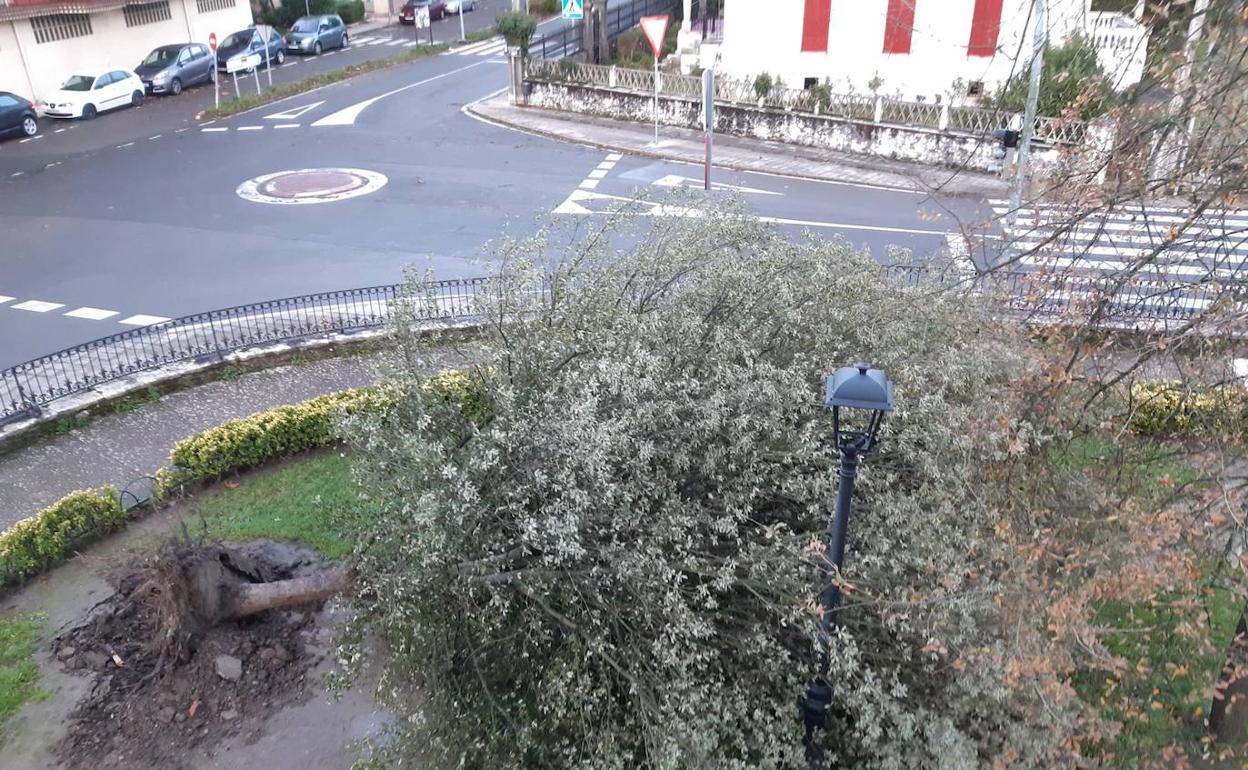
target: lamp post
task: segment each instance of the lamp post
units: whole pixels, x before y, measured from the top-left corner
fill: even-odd
[[[838,495],[829,539],[825,547],[824,584],[820,594],[820,604],[822,608],[819,673],[809,683],[798,712],[804,725],[807,756],[810,761],[817,760],[814,731],[825,726],[832,699],[832,689],[827,677],[830,668],[831,638],[840,606],[842,593],[837,581],[843,564],[851,500],[860,458],[874,448],[884,412],[892,411],[894,405],[893,386],[884,373],[863,363],[840,368],[827,379],[825,403],[832,411],[835,442],[841,456],[838,474]],[[856,419],[861,429],[852,429],[842,425],[842,409],[867,412],[865,424]],[[832,579],[834,567],[837,580]]]

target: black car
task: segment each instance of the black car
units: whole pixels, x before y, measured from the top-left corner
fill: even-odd
[[[20,133],[26,136],[34,136],[38,131],[37,117],[34,104],[30,101],[9,92],[0,91],[0,137],[13,133]]]

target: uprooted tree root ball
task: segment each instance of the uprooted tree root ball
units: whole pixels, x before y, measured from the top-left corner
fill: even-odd
[[[242,733],[247,740],[257,736],[268,714],[305,696],[304,681],[311,667],[328,652],[331,632],[317,626],[317,615],[324,600],[345,588],[348,574],[344,567],[325,567],[311,551],[289,544],[270,541],[205,545],[183,541],[167,543],[158,553],[125,570],[117,580],[115,593],[92,609],[84,621],[54,639],[53,650],[68,669],[94,671],[92,687],[73,713],[68,738],[59,748],[59,759],[70,767],[176,768],[193,766],[223,737]]]

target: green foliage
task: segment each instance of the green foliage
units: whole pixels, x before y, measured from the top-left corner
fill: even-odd
[[[1050,46],[1045,51],[1037,107],[1038,115],[1057,118],[1073,113],[1076,118],[1087,119],[1104,113],[1112,104],[1112,91],[1109,80],[1097,62],[1095,50],[1088,39],[1077,34],[1061,46]],[[994,101],[997,108],[1013,112],[1024,112],[1030,79],[1029,68],[1023,67],[1001,88]]]
[[[242,418],[226,422],[178,442],[171,451],[170,462],[179,480],[205,481],[261,465],[269,461],[333,443],[338,440],[337,422],[342,416],[365,410],[382,411],[387,401],[385,394],[374,388],[361,388],[323,396],[298,404],[280,406]]]
[[[362,594],[373,597],[365,629],[381,632],[394,654],[388,677],[425,682],[418,708],[395,697],[397,738],[382,749],[393,762],[432,768],[761,769],[804,767],[794,702],[816,665],[817,618],[808,609],[818,591],[821,545],[835,498],[837,457],[821,397],[825,375],[836,365],[867,358],[885,369],[897,384],[898,409],[887,418],[881,448],[864,461],[855,498],[846,579],[852,584],[829,677],[836,683],[832,725],[821,736],[836,767],[979,768],[1008,753],[1019,767],[1047,767],[1070,738],[1071,701],[1042,703],[1025,670],[1008,677],[999,651],[1011,645],[1017,626],[997,626],[991,564],[992,518],[983,501],[984,469],[1007,450],[1006,386],[1020,364],[1013,332],[967,299],[916,291],[883,278],[875,262],[842,242],[791,241],[724,203],[689,216],[612,222],[500,246],[501,274],[480,299],[486,323],[479,367],[470,372],[492,404],[483,422],[425,391],[422,378],[399,369],[386,382],[397,401],[385,421],[361,414],[351,427],[367,489],[381,502],[377,521],[357,555]],[[414,318],[395,320],[403,347],[394,358],[417,371],[425,364],[416,338],[401,336]],[[678,195],[663,202],[684,211],[698,200]]]
[[[280,8],[263,12],[262,17],[264,23],[284,31],[289,29],[297,19],[305,15],[324,15],[337,13],[341,15],[341,6],[338,0],[308,0],[307,10],[303,2],[288,2]],[[343,21],[349,23],[344,14]],[[363,9],[361,4],[361,19]]]
[[[756,76],[753,82],[753,89],[756,96],[761,99],[769,95],[776,85],[772,77],[769,73],[764,72]]]
[[[503,36],[508,46],[519,47],[523,54],[527,56],[529,43],[536,30],[536,20],[528,14],[512,12],[503,14],[497,17],[495,27],[498,33]]]
[[[38,670],[33,660],[36,644],[42,625],[37,619],[0,619],[0,745],[4,738],[3,722],[10,717],[27,701],[47,696],[37,688]]]
[[[639,27],[624,31],[612,42],[616,56],[610,63],[630,69],[652,69],[654,65],[654,57],[653,50],[643,31]],[[669,24],[661,51],[660,60],[664,59],[676,50],[679,23]]]
[[[8,585],[38,573],[65,556],[75,546],[86,540],[118,529],[125,522],[126,514],[119,502],[117,492],[113,487],[72,492],[29,518],[17,522],[0,534],[0,585]]]
[[[337,5],[337,12],[345,24],[352,24],[357,23],[363,19],[365,15],[365,8],[363,0],[338,0]]]
[[[263,471],[244,477],[235,489],[222,488],[206,493],[196,500],[196,508],[205,518],[208,535],[213,538],[239,540],[269,538],[304,542],[329,559],[340,559],[350,555],[355,537],[367,515],[367,501],[362,499],[361,490],[351,476],[350,459],[342,453],[332,452],[299,458],[270,471]]]
[[[1180,383],[1170,382],[1148,382],[1135,385],[1131,390],[1131,429],[1139,435],[1159,437],[1225,437],[1242,438],[1248,431],[1248,392],[1239,387],[1229,387],[1195,390]]]

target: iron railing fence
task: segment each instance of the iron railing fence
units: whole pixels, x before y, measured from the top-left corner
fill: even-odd
[[[629,2],[609,3],[604,16],[609,40],[638,25],[640,18],[648,15],[673,14],[678,0],[630,0]],[[531,39],[528,50],[529,56],[535,59],[550,60],[574,56],[584,51],[583,29],[581,23],[566,23],[556,30]]]
[[[489,284],[489,279],[475,278],[430,283],[416,297],[405,297],[402,286],[394,285],[336,291],[270,301],[196,314],[102,338],[0,370],[0,424],[39,415],[43,407],[59,399],[82,393],[135,374],[173,364],[219,360],[226,354],[251,347],[383,328],[400,298],[408,303],[407,317],[432,322],[481,320],[477,294]],[[1218,334],[1248,336],[1242,314],[1248,307],[1248,288],[1226,284],[1135,279],[1125,283],[1111,276],[1009,271],[975,274],[923,265],[886,265],[884,273],[912,287],[967,290],[986,297],[1012,317],[1040,324],[1095,322],[1103,327],[1163,330],[1198,319],[1213,318]],[[1215,314],[1223,310],[1226,323],[1217,326]]]

